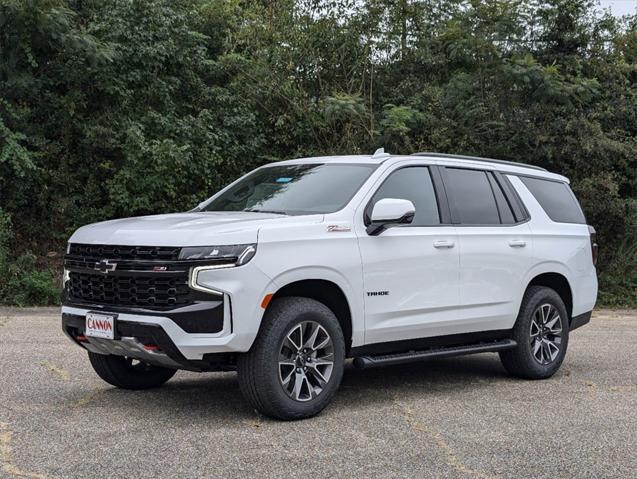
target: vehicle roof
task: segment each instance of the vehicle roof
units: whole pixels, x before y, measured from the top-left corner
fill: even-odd
[[[394,164],[405,161],[424,160],[423,163],[445,166],[471,166],[515,174],[541,177],[569,183],[567,178],[561,175],[549,172],[542,167],[509,161],[467,156],[428,152],[409,155],[392,155],[384,153],[372,155],[347,155],[308,157],[282,161],[265,165],[288,165],[314,163],[353,164],[369,164],[378,165],[384,163]]]

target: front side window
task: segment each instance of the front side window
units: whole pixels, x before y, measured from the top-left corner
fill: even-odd
[[[403,199],[410,200],[415,206],[415,216],[411,224],[413,226],[419,226],[436,225],[440,224],[440,219],[435,192],[430,173],[428,167],[406,167],[393,172],[383,183],[372,198],[371,205],[375,204],[378,200],[386,198]],[[371,216],[371,209],[367,215]]]
[[[254,171],[228,190],[216,197],[201,210],[206,211],[248,211],[294,215],[331,213],[342,209],[358,190],[376,167],[376,165],[362,164],[303,164],[265,167]]]
[[[451,191],[451,201],[455,202],[455,206],[460,218],[460,223],[470,225],[491,225],[500,224],[500,218],[493,191],[485,171],[455,168],[446,168],[446,173],[450,191]]]

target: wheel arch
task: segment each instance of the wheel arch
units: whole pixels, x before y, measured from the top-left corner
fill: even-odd
[[[550,271],[535,275],[528,283],[525,291],[532,286],[542,286],[547,287],[555,291],[561,298],[565,305],[570,323],[573,315],[573,293],[572,288],[568,279],[565,275],[558,272]]]
[[[272,300],[282,297],[296,296],[310,298],[325,304],[334,314],[340,323],[344,336],[347,355],[352,345],[353,330],[352,313],[351,308],[346,295],[342,288],[334,282],[329,280],[315,278],[317,279],[304,279],[291,282],[286,284],[278,289],[272,296]]]

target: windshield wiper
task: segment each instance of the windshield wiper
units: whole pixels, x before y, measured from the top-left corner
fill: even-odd
[[[272,210],[252,209],[245,209],[242,211],[249,212],[254,212],[261,213],[272,214],[287,215],[287,213],[280,211]]]

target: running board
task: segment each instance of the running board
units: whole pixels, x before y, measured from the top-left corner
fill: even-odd
[[[512,339],[504,339],[495,341],[479,343],[471,345],[436,348],[419,351],[410,351],[402,353],[371,356],[373,355],[368,355],[354,358],[353,363],[356,368],[363,369],[371,368],[380,366],[401,364],[434,358],[448,357],[488,352],[497,352],[512,349],[517,346],[517,342]]]

